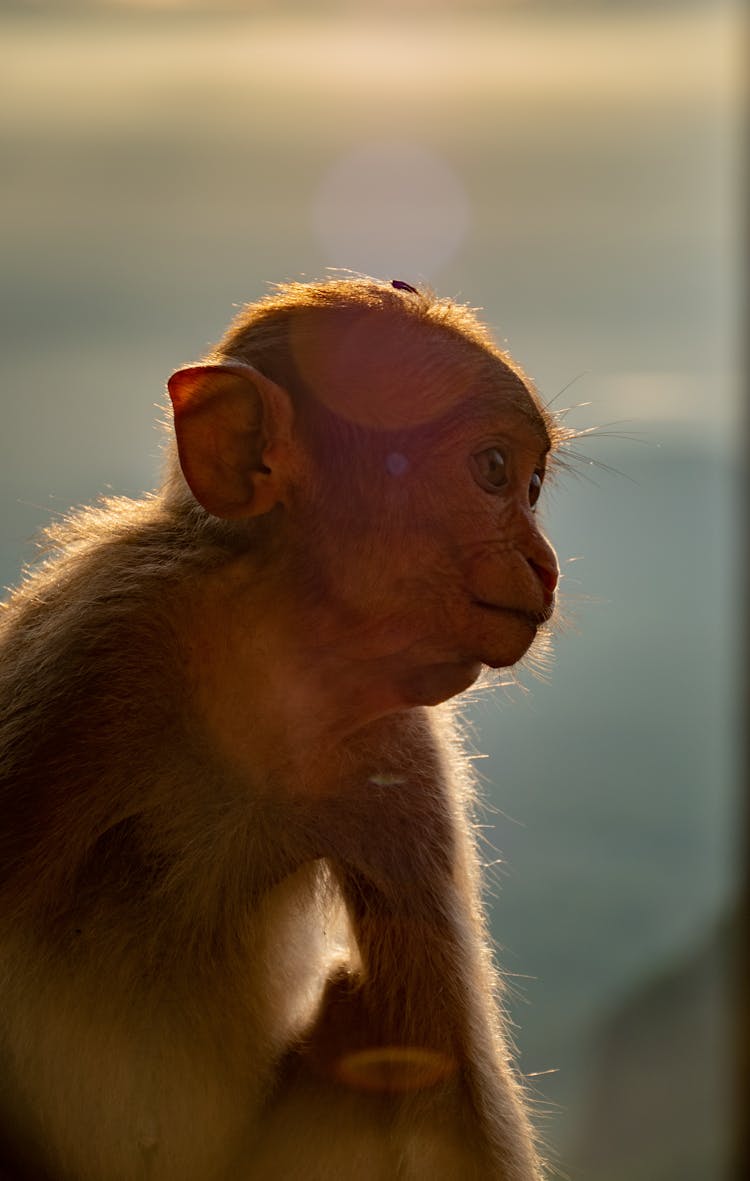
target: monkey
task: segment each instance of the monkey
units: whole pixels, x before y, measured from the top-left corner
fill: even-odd
[[[473,784],[455,700],[488,669],[510,668],[544,635],[555,606],[558,561],[535,516],[548,464],[565,433],[524,373],[470,308],[402,282],[332,276],[320,282],[284,282],[241,310],[215,348],[168,379],[171,424],[160,488],[142,499],[109,497],[47,528],[43,555],[0,610],[0,1137],[9,1179],[51,1181],[539,1181],[544,1171],[510,1040],[481,901]]]

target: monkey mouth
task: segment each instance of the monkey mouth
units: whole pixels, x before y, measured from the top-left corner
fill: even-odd
[[[515,616],[535,629],[548,622],[553,613],[555,603],[551,602],[539,611],[530,611],[525,609],[495,604],[482,600],[474,599],[473,604],[483,609],[494,613]]]

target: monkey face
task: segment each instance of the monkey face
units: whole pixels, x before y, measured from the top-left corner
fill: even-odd
[[[319,602],[337,605],[342,631],[349,630],[361,656],[387,657],[422,670],[442,668],[447,681],[473,682],[483,665],[499,669],[520,661],[552,613],[558,570],[555,554],[538,525],[536,511],[543,487],[550,441],[532,395],[514,374],[502,387],[490,394],[465,395],[438,421],[399,432],[363,432],[347,439],[349,464],[354,474],[343,496],[335,482],[326,482],[326,495],[304,532],[312,545],[308,569],[317,569],[322,580]],[[332,464],[340,481],[344,464]]]

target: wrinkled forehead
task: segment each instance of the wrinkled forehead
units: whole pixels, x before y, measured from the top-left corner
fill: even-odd
[[[533,436],[541,452],[551,450],[553,446],[554,431],[552,423],[532,385],[521,372],[499,360],[505,371],[495,385],[491,383],[488,389],[477,392],[464,407],[464,413],[470,414],[476,423],[485,422],[488,428],[513,419]]]
[[[507,358],[444,328],[385,315],[358,315],[310,318],[292,328],[289,343],[296,371],[313,397],[342,419],[368,429],[407,430],[456,417],[483,415],[496,416],[505,409],[519,413],[544,439],[548,439],[544,416],[532,387]]]

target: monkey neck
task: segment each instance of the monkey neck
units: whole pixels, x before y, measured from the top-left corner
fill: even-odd
[[[185,606],[189,618],[182,634],[188,635],[187,660],[193,700],[200,718],[228,760],[262,774],[264,761],[268,769],[276,771],[279,759],[297,758],[308,776],[313,752],[333,752],[350,736],[390,715],[421,706],[436,705],[464,691],[477,679],[482,666],[470,661],[430,661],[415,655],[410,636],[399,634],[397,622],[353,627],[325,603],[302,603],[285,589],[294,583],[292,579],[249,578],[247,568],[240,564],[214,572]],[[254,621],[263,620],[262,630]]]

